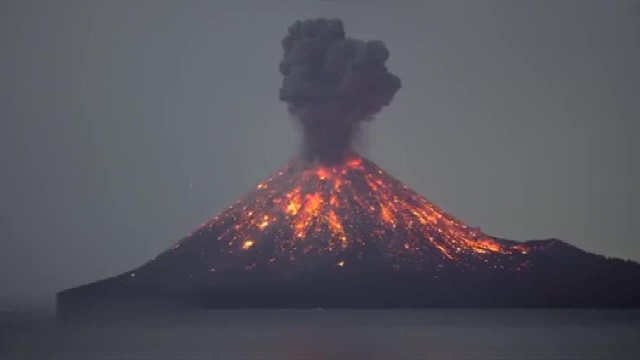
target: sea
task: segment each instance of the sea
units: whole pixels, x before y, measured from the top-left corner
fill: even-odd
[[[427,310],[356,310],[318,309],[314,310],[206,310],[148,318],[109,319],[97,322],[63,323],[57,320],[53,311],[13,311],[0,313],[0,359],[508,359],[640,359],[640,310],[522,310],[502,309],[480,310],[431,309]]]

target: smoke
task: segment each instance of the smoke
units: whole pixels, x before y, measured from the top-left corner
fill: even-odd
[[[307,160],[318,160],[325,163],[335,163],[341,161],[361,123],[372,120],[381,109],[392,101],[394,95],[401,88],[401,80],[387,70],[385,63],[389,57],[389,52],[383,42],[377,40],[371,41],[356,40],[346,37],[343,24],[340,19],[329,19],[320,18],[301,21],[297,21],[289,27],[288,33],[282,41],[284,56],[279,65],[280,72],[284,76],[279,98],[288,104],[288,109],[291,115],[301,123],[303,132],[303,154]]]

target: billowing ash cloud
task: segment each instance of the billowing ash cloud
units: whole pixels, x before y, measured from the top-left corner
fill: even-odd
[[[288,111],[301,122],[304,138],[304,154],[307,160],[317,160],[327,163],[340,162],[361,122],[369,121],[385,106],[389,104],[401,86],[401,80],[387,70],[385,63],[389,57],[389,52],[383,42],[357,40],[346,37],[342,20],[318,18],[302,21],[297,21],[289,27],[287,36],[282,40],[284,56],[280,64],[280,71],[284,76],[280,93],[280,99],[288,104]]]

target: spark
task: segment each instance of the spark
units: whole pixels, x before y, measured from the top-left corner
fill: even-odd
[[[248,250],[250,248],[254,245],[254,241],[250,240],[246,240],[242,245],[242,249],[244,250]]]

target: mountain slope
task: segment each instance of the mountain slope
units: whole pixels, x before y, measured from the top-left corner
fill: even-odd
[[[519,255],[527,254],[528,250],[523,244],[500,242],[467,226],[387,174],[373,163],[353,153],[344,164],[331,167],[306,165],[302,162],[293,161],[274,175],[257,185],[256,189],[222,213],[206,223],[153,261],[160,262],[171,256],[189,256],[210,272],[221,272],[240,268],[250,271],[263,268],[300,269],[310,269],[320,266],[349,266],[345,258],[363,259],[380,262],[380,266],[392,269],[410,268],[418,270],[425,267],[454,265],[461,267],[471,267],[483,264],[517,267]],[[144,276],[145,271],[155,266],[152,261],[136,274]]]

